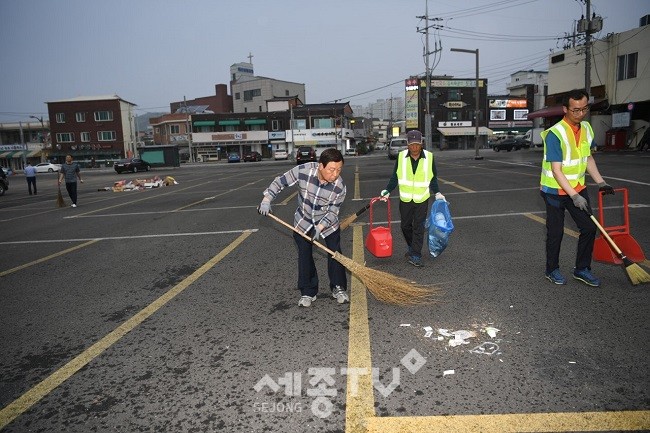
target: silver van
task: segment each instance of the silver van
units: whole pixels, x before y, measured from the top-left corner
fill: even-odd
[[[399,152],[408,148],[407,140],[406,137],[396,137],[391,139],[388,145],[387,155],[389,159],[396,159]]]

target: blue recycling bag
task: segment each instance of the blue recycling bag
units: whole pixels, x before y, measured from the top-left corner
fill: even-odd
[[[444,251],[448,244],[449,235],[453,232],[454,228],[451,215],[448,204],[445,200],[435,200],[431,208],[429,216],[424,224],[428,231],[428,245],[431,256],[436,257],[440,255]]]

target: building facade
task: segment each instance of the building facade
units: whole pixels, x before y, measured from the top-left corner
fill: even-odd
[[[59,162],[63,162],[67,154],[71,154],[76,161],[92,161],[111,160],[136,155],[136,135],[134,119],[134,109],[136,105],[123,99],[117,95],[83,97],[47,102],[51,131],[52,150],[49,158]]]

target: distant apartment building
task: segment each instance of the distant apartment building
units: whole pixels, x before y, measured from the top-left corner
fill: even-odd
[[[52,149],[49,153],[49,158],[62,162],[67,154],[71,154],[76,161],[112,159],[128,156],[134,156],[136,152],[136,140],[134,104],[123,99],[117,95],[104,95],[102,96],[84,96],[67,99],[46,102],[50,121],[50,128]]]

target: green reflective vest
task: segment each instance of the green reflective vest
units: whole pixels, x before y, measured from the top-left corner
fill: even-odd
[[[551,131],[559,138],[563,157],[562,162],[562,171],[573,189],[578,185],[585,185],[585,175],[587,167],[587,158],[592,154],[590,149],[594,134],[591,126],[587,121],[581,121],[580,128],[579,142],[576,146],[575,137],[573,131],[568,123],[562,120],[540,134],[544,143],[544,155],[540,182],[542,186],[562,190],[554,177],[552,171],[551,162],[546,161],[546,137]]]
[[[417,203],[425,202],[430,196],[429,185],[435,174],[432,170],[432,162],[433,154],[427,150],[423,150],[424,158],[421,157],[414,174],[410,162],[409,152],[408,149],[402,151],[398,154],[397,173],[400,197],[400,201],[408,202],[413,201]]]

